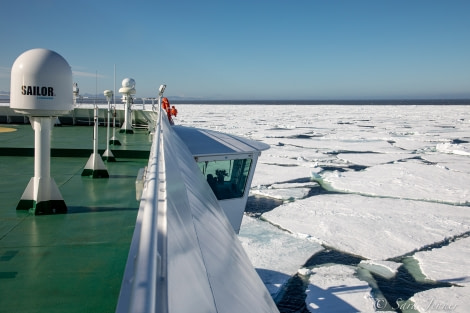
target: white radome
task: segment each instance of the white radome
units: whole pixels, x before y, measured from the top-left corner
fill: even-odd
[[[16,112],[33,116],[57,116],[69,113],[73,109],[72,76],[72,72],[70,67],[66,60],[59,54],[51,50],[38,48],[29,50],[20,55],[13,64],[11,72],[11,98],[10,107]]]
[[[122,83],[122,87],[129,88],[133,88],[131,89],[135,88],[135,80],[131,78],[127,78],[123,79]]]

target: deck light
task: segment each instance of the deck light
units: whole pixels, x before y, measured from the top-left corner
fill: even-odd
[[[159,96],[161,97],[163,94],[166,88],[166,85],[162,84],[161,86],[160,84],[159,91]]]

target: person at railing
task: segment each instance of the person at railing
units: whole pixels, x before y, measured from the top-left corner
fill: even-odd
[[[174,124],[172,117],[172,109],[170,106],[170,104],[168,98],[164,97],[162,99],[162,109],[167,113],[167,117],[171,125],[175,125]],[[176,113],[173,115],[176,116]],[[173,107],[174,109],[174,106]]]
[[[168,111],[170,107],[170,104],[168,98],[164,97],[162,99],[162,108],[166,111]]]
[[[176,110],[175,106],[172,106],[170,110],[171,114],[171,115],[176,117],[177,115],[177,108]]]

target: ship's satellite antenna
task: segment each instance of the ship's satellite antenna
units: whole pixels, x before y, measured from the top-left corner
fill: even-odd
[[[122,100],[125,104],[125,108],[124,112],[125,116],[124,123],[121,128],[120,133],[133,134],[133,132],[130,120],[131,118],[131,106],[133,102],[132,95],[136,93],[135,86],[135,80],[131,78],[125,78],[122,82],[122,87],[118,90],[123,95]]]
[[[106,97],[108,104],[107,125],[107,134],[106,139],[107,143],[107,147],[105,151],[102,156],[103,156],[103,159],[109,162],[115,162],[116,160],[109,146],[110,144],[110,124],[111,104],[111,100],[113,96],[113,91],[111,90],[106,90],[105,89],[104,94]]]
[[[47,49],[33,49],[25,52],[16,59],[11,69],[11,99],[10,106],[15,112],[28,115],[35,133],[34,174],[26,188],[17,206],[17,210],[30,210],[37,215],[43,214],[66,213],[67,207],[55,182],[50,176],[50,165],[51,131],[54,118],[69,113],[73,108],[73,100],[71,91],[72,83],[72,74],[70,66],[64,58],[55,52]]]

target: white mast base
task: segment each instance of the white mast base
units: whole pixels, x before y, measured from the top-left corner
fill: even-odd
[[[16,210],[27,210],[36,215],[50,214],[63,213],[67,213],[67,207],[53,178],[40,178],[32,177],[29,182],[17,206]]]
[[[98,153],[92,153],[83,171],[81,176],[92,176],[92,178],[109,178],[109,175],[106,167],[101,157]]]

